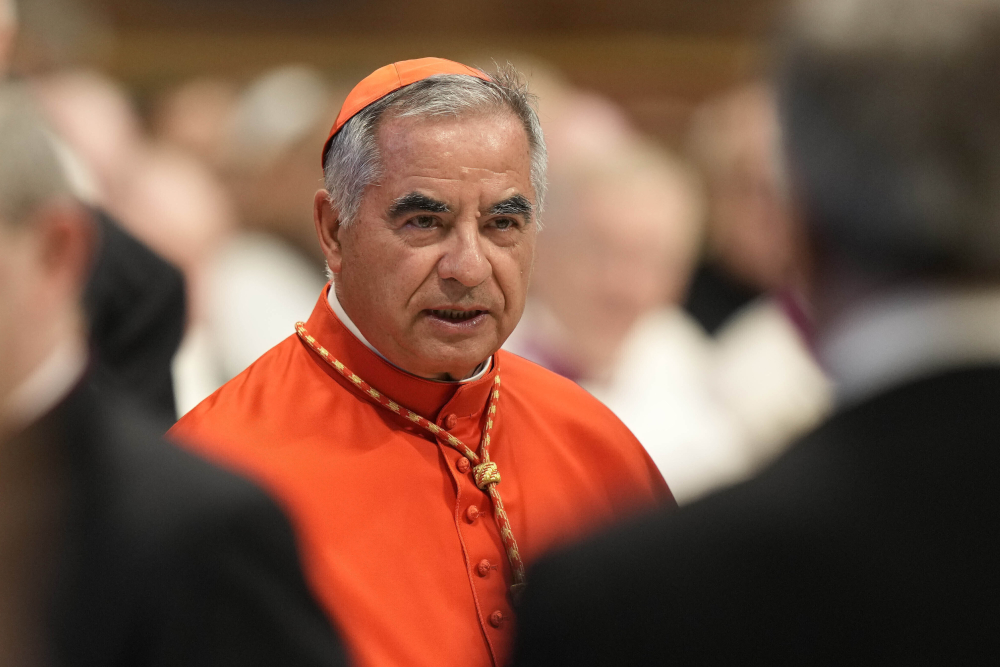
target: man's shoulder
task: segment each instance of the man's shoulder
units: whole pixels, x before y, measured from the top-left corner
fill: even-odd
[[[524,436],[532,432],[535,445],[522,452],[522,456],[534,458],[534,463],[541,466],[566,464],[571,461],[577,466],[602,479],[610,495],[620,499],[641,497],[643,503],[651,500],[673,504],[672,497],[662,476],[641,444],[622,421],[605,405],[579,385],[572,381],[510,352],[501,351],[501,414],[516,414],[520,417],[511,428],[521,429]],[[635,507],[629,506],[627,513],[635,512]],[[539,446],[544,441],[548,446]]]
[[[62,650],[89,663],[106,662],[104,656],[119,649],[113,644],[126,631],[143,638],[133,649],[176,658],[179,665],[201,656],[246,655],[241,664],[272,664],[280,658],[286,664],[340,664],[340,649],[303,581],[292,527],[279,507],[257,484],[163,439],[161,428],[126,398],[84,388],[74,393],[55,416],[73,459],[73,503],[81,508],[72,543],[63,551],[71,578],[59,592],[60,604],[57,626]],[[316,649],[308,662],[303,656]],[[316,660],[321,651],[329,656]]]
[[[197,439],[206,434],[216,441],[228,434],[236,438],[242,437],[250,429],[259,429],[280,413],[278,407],[296,393],[310,389],[301,385],[311,377],[323,375],[309,360],[296,335],[291,335],[266,352],[243,371],[224,384],[179,419],[169,432],[170,438]]]
[[[143,524],[137,528],[170,535],[176,530],[249,516],[266,517],[270,521],[280,514],[272,501],[258,486],[247,479],[169,441],[164,437],[162,425],[152,419],[140,408],[127,399],[102,392],[93,408],[96,417],[91,423],[91,432],[83,436],[90,440],[93,454],[106,468],[101,474],[118,495],[113,502],[131,508],[125,517],[134,517]],[[158,516],[162,521],[147,524],[143,517]]]
[[[623,431],[632,437],[630,432],[608,407],[577,383],[507,350],[501,350],[496,354],[501,355],[503,390],[537,407],[548,419],[589,424]]]
[[[1000,387],[1000,367],[953,370],[893,388],[836,413],[755,478],[673,511],[660,511],[628,522],[540,560],[529,574],[529,589],[522,607],[524,664],[573,664],[573,659],[657,665],[662,658],[716,664],[751,655],[788,659],[787,649],[807,635],[820,645],[831,638],[824,628],[846,628],[844,618],[859,620],[852,641],[858,648],[878,634],[895,650],[904,645],[900,621],[942,620],[976,604],[984,575],[992,570],[997,550],[987,547],[989,528],[999,518],[990,478],[998,457],[990,439],[1000,424],[990,404]],[[669,638],[650,629],[667,627],[675,629]],[[560,636],[574,638],[570,643],[545,639]]]

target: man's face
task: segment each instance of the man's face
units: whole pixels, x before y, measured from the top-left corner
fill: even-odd
[[[17,30],[15,11],[13,0],[0,0],[0,77],[6,73],[8,66],[8,61],[13,45]]]
[[[31,286],[38,280],[38,238],[30,227],[9,225],[0,218],[0,406],[6,396],[23,378],[25,371],[25,359],[31,357],[28,352],[32,339],[32,324],[38,299]]]
[[[327,252],[343,307],[369,342],[394,364],[419,376],[438,379],[463,379],[503,344],[521,317],[533,260],[536,235],[536,195],[530,181],[531,155],[525,130],[513,114],[486,114],[444,119],[388,118],[378,132],[384,177],[379,184],[366,188],[355,223],[338,231],[337,246]]]
[[[579,364],[581,372],[598,374],[614,358],[622,342],[637,320],[648,312],[680,298],[693,253],[695,226],[691,195],[680,183],[655,174],[638,173],[585,181],[567,209],[552,212],[552,225],[540,244],[536,293],[573,336],[573,349],[560,350],[566,362]],[[558,212],[564,219],[554,219]]]

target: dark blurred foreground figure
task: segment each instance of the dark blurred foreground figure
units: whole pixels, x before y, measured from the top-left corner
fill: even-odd
[[[99,230],[98,249],[84,297],[92,352],[94,356],[94,374],[104,383],[124,392],[129,392],[166,424],[164,430],[177,418],[172,373],[172,360],[181,342],[185,324],[185,284],[181,272],[137,240],[103,212],[95,210],[94,215]]]
[[[816,255],[813,288],[819,323],[816,347],[840,386],[837,414],[756,479],[675,513],[653,516],[541,562],[529,574],[516,660],[518,666],[576,664],[967,664],[997,653],[997,493],[1000,374],[1000,133],[1000,3],[996,0],[813,0],[796,5],[785,44],[780,83],[787,149]]]
[[[271,500],[255,486],[161,440],[134,405],[97,389],[88,368],[82,294],[96,231],[92,217],[74,201],[37,112],[21,85],[0,85],[0,662],[6,665],[344,665],[341,646],[305,587],[289,523]]]

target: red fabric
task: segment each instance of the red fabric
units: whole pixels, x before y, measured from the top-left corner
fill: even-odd
[[[358,666],[458,667],[504,665],[511,655],[513,613],[507,592],[511,576],[487,495],[475,486],[470,472],[460,472],[462,456],[414,424],[363,398],[351,385],[293,334],[181,419],[169,435],[262,481],[282,503],[298,531],[304,566],[310,585],[345,637]],[[610,411],[575,384],[503,350],[495,355],[492,370],[481,380],[460,384],[431,382],[400,371],[369,350],[342,325],[328,305],[325,289],[306,327],[314,337],[366,381],[406,407],[442,425],[457,416],[456,437],[478,444],[494,375],[501,373],[502,389],[490,452],[503,478],[499,486],[524,561],[529,564],[545,550],[649,505],[674,502],[661,475],[636,439]],[[482,513],[470,522],[472,504]]]
[[[333,137],[347,121],[367,106],[398,89],[437,74],[460,74],[472,76],[489,81],[489,77],[479,70],[445,59],[429,57],[398,62],[379,68],[356,85],[345,100],[323,148],[321,166],[325,167],[326,155]]]

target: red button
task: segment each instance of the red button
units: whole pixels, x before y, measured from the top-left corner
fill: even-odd
[[[443,422],[444,427],[449,430],[453,429],[457,426],[458,420],[457,416],[453,413],[446,416]]]
[[[491,564],[489,560],[484,559],[479,562],[477,566],[477,572],[480,577],[486,577],[489,573],[491,568]]]
[[[459,471],[463,474],[468,473],[471,467],[471,465],[468,459],[463,457],[456,462],[456,466]]]
[[[480,515],[480,512],[477,506],[471,504],[467,509],[466,514],[466,518],[469,523],[473,523],[477,520]]]
[[[502,625],[504,618],[503,614],[498,610],[492,613],[489,618],[489,621],[492,627],[498,628]]]

